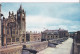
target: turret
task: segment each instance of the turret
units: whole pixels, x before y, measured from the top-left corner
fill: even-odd
[[[25,12],[24,12],[24,9],[22,8],[22,5],[20,5],[20,8],[18,9],[18,11],[17,11],[17,21],[19,26],[19,29],[21,31],[20,34],[25,34],[25,35],[22,35],[25,36],[23,37],[24,39],[23,39],[23,42],[26,42],[26,21],[25,21]],[[25,38],[24,37],[25,37]]]
[[[9,17],[11,14],[9,10],[9,12]]]
[[[17,20],[19,25],[20,25],[20,29],[24,28],[22,26],[21,28],[22,25],[25,26],[25,13],[23,8],[22,10],[22,5],[20,5],[20,7],[17,12]]]
[[[14,15],[14,12],[12,10],[12,15]]]
[[[22,10],[22,5],[20,5],[20,10]]]

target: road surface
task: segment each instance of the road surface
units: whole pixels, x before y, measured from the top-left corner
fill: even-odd
[[[41,51],[36,54],[71,54],[72,48],[73,39],[72,38],[68,38],[66,41],[62,42],[62,44],[57,45],[56,48],[53,48],[49,47],[44,50]]]

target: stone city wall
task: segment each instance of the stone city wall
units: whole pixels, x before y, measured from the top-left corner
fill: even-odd
[[[22,50],[22,46],[7,46],[9,47],[0,49],[0,54],[21,54]]]
[[[42,50],[48,47],[48,41],[43,41],[45,42],[37,42],[28,44],[24,44],[16,46],[8,46],[7,48],[3,48],[1,49],[0,47],[0,54],[22,54],[22,51],[23,45],[27,45],[25,46],[29,49],[32,49],[38,51]]]
[[[43,42],[34,43],[30,44],[29,44],[25,46],[29,49],[32,49],[38,51],[40,51],[48,47],[48,41],[45,41]]]

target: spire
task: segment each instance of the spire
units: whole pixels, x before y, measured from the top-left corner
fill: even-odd
[[[12,10],[12,15],[14,15],[14,12]]]
[[[11,14],[9,10],[9,12],[9,17]]]
[[[20,8],[22,11],[22,5],[21,3]]]
[[[5,17],[3,17],[3,20],[5,20]]]

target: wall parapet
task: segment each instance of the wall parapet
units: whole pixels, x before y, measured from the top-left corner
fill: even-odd
[[[48,41],[43,41],[45,42],[41,42],[29,43],[30,44],[25,43],[20,45],[14,46],[9,46],[6,48],[1,48],[0,50],[0,54],[22,54],[22,51],[23,45],[26,45],[27,48],[30,49],[38,51],[40,51],[48,47]]]
[[[34,44],[34,43],[26,45],[27,48],[32,49],[38,51],[40,51],[48,47],[48,41],[42,41],[44,42],[39,42]]]

